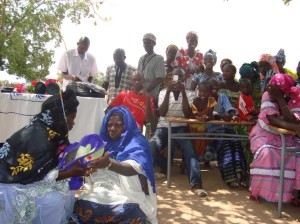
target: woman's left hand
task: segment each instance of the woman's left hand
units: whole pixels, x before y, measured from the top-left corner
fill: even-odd
[[[278,85],[274,85],[268,84],[266,89],[267,91],[274,99],[279,99],[277,98],[283,97],[283,93]]]

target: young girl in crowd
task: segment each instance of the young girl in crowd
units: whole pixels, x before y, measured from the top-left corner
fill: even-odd
[[[275,59],[272,55],[268,54],[262,54],[260,57],[258,62],[260,75],[261,83],[261,91],[264,92],[267,85],[269,81],[275,74],[280,73],[275,61]]]
[[[211,95],[211,87],[209,83],[207,82],[203,82],[199,84],[198,93],[198,95],[194,100],[191,107],[192,109],[193,114],[195,118],[201,121],[207,121],[212,119],[213,112],[214,108],[217,103],[215,99]],[[195,151],[198,157],[203,157],[205,152],[205,148],[207,144],[207,140],[194,140],[194,145]],[[206,125],[204,124],[191,124],[189,125],[191,133],[192,132],[201,133],[206,131]]]
[[[245,187],[247,178],[245,157],[241,143],[241,141],[227,140],[217,140],[212,143],[215,147],[217,152],[218,165],[223,179],[226,184],[230,187],[236,188]],[[232,64],[228,64],[224,66],[223,72],[223,78],[225,82],[220,85],[220,89],[218,92],[218,104],[216,108],[217,116],[227,121],[233,120],[237,120],[237,109],[233,106],[236,106],[240,93],[240,84],[237,82],[235,80],[236,67]],[[232,125],[208,125],[208,132],[223,133],[234,134],[237,132]]]
[[[241,92],[238,100],[237,105],[238,110],[240,119],[246,121],[255,121],[257,118],[258,113],[259,113],[255,108],[253,99],[251,95],[251,81],[248,79],[241,79],[240,82],[241,88]]]
[[[213,78],[219,81],[223,80],[222,79],[222,77],[221,73],[213,71],[213,67],[214,67],[217,61],[217,57],[215,52],[210,49],[210,50],[205,53],[204,58],[204,71],[196,74],[194,74],[194,76],[192,80],[191,87],[192,90],[195,90],[199,84],[200,83],[209,79],[211,79]]]

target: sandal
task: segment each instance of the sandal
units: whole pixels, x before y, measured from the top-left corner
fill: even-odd
[[[194,189],[192,190],[197,196],[202,197],[203,197],[203,198],[208,196],[208,193],[203,189]]]

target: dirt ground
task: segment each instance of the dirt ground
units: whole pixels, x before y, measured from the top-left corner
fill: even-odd
[[[222,181],[218,168],[214,163],[209,170],[202,169],[203,188],[208,192],[208,198],[201,198],[197,196],[189,190],[188,179],[187,175],[183,175],[179,173],[179,165],[177,161],[173,163],[171,175],[171,188],[166,188],[166,179],[156,180],[157,193],[158,197],[158,219],[160,224],[170,223],[175,224],[195,223],[199,224],[206,223],[222,223],[226,224],[233,223],[247,223],[251,224],[262,223],[293,223],[300,223],[300,207],[295,207],[290,204],[283,204],[283,214],[281,219],[277,218],[277,203],[272,203],[265,201],[258,203],[249,200],[249,192],[246,190],[233,190],[228,188]]]

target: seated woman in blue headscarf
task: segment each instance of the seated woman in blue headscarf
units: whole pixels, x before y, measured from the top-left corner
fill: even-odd
[[[153,161],[150,150],[149,144],[137,126],[134,118],[129,110],[123,106],[112,108],[105,116],[102,125],[100,135],[106,144],[104,155],[90,165],[99,170],[92,174],[90,178],[87,178],[85,186],[85,192],[82,193],[75,204],[75,213],[79,223],[146,223],[147,219],[151,223],[157,223],[156,212],[157,214],[157,206],[154,177],[153,172]]]
[[[68,137],[68,133],[73,127],[79,102],[76,97],[74,91],[67,91],[60,94],[54,95],[48,98],[42,105],[41,112],[32,119],[31,123],[13,134],[4,144],[0,149],[0,223],[47,223],[52,224],[67,223],[68,214],[72,214],[74,203],[74,195],[69,189],[67,178],[74,176],[81,176],[89,174],[88,168],[83,168],[78,164],[74,165],[69,171],[59,171],[57,168],[59,155],[66,144],[69,144]]]

